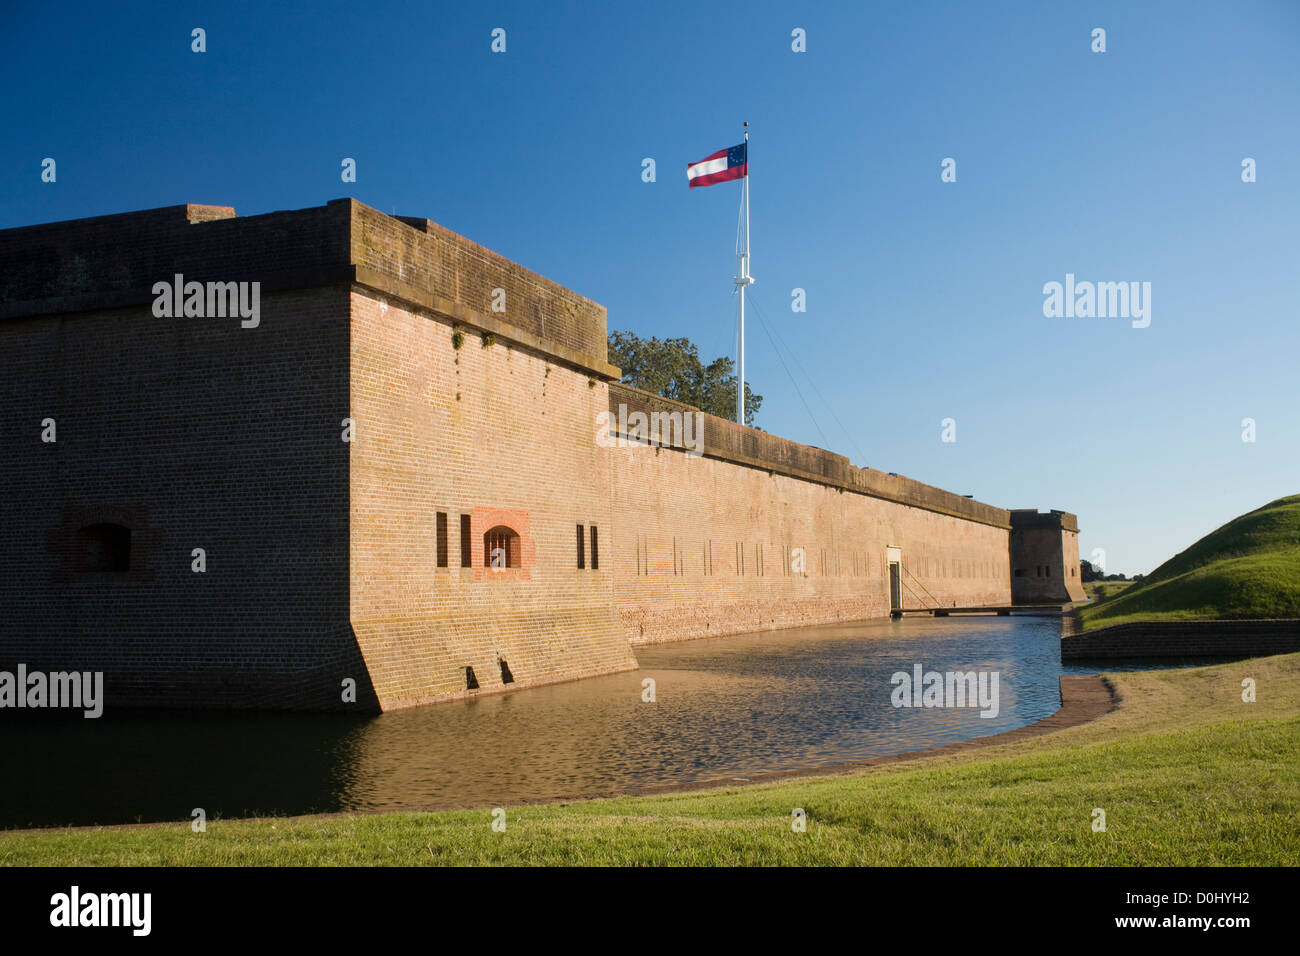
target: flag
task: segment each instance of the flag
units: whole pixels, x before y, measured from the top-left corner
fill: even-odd
[[[689,187],[706,186],[747,177],[747,144],[742,144],[719,151],[698,162],[688,165],[687,172]]]

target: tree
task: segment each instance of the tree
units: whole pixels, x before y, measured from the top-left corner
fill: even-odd
[[[609,362],[622,368],[622,382],[689,405],[724,419],[735,420],[736,380],[733,359],[721,356],[705,366],[699,357],[696,346],[685,337],[662,340],[657,338],[643,339],[630,332],[614,331],[609,334],[608,347]],[[752,426],[763,396],[754,394],[746,382],[745,389],[745,424]]]

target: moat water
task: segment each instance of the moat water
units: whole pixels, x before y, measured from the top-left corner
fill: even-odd
[[[99,720],[0,710],[0,828],[189,820],[193,808],[203,808],[208,819],[319,812],[503,806],[558,798],[607,795],[639,788],[747,778],[761,772],[823,766],[995,734],[1042,719],[1060,708],[1058,676],[1096,669],[1062,666],[1059,655],[1060,619],[1020,617],[921,618],[799,629],[637,648],[640,671],[365,717],[280,714],[112,714],[111,701]],[[979,708],[895,708],[891,676],[919,665],[927,671],[998,671],[998,716],[981,718]],[[655,680],[655,703],[642,701],[644,679]]]

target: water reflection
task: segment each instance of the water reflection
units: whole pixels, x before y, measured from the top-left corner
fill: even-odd
[[[1059,623],[1058,619],[975,617],[889,621],[805,629],[638,648],[641,671],[363,718],[310,715],[106,715],[99,720],[0,715],[0,762],[6,783],[0,798],[0,827],[187,819],[195,806],[204,808],[209,818],[269,813],[491,806],[564,797],[604,795],[646,786],[745,776],[764,771],[817,766],[910,750],[1005,731],[1045,717],[1059,708]],[[920,663],[928,670],[990,670],[1000,672],[1000,713],[983,719],[977,709],[896,709],[890,704],[891,674]],[[656,680],[657,703],[642,703],[642,680]]]

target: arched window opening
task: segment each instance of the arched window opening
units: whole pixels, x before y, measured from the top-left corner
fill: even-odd
[[[484,566],[496,570],[520,567],[520,540],[518,534],[512,529],[506,526],[495,526],[484,534]]]
[[[127,527],[112,523],[96,523],[79,529],[76,534],[76,570],[84,572],[126,572],[130,570],[131,532]]]

